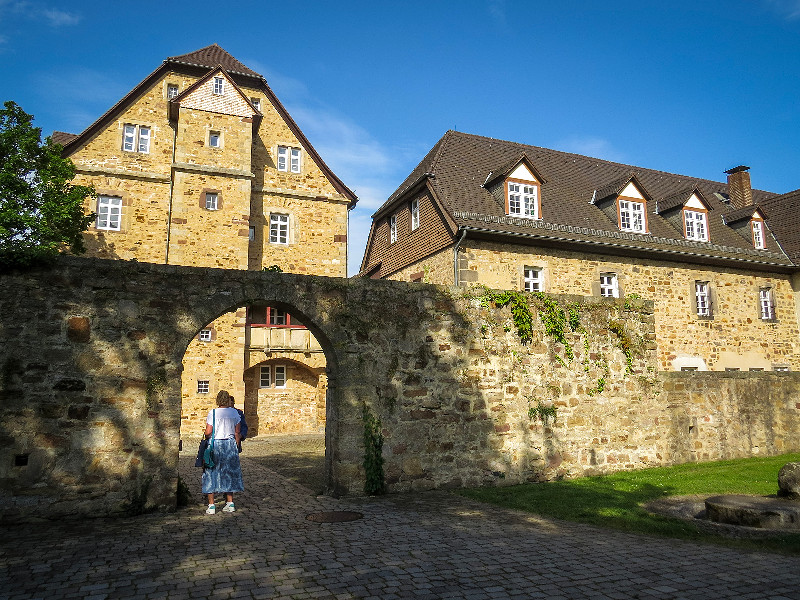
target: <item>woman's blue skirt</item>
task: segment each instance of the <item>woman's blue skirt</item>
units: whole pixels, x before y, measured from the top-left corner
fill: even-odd
[[[211,469],[203,469],[202,478],[202,493],[206,494],[213,493],[227,493],[242,492],[244,488],[238,450],[234,439],[217,440],[217,438],[214,442],[214,457],[215,467]]]

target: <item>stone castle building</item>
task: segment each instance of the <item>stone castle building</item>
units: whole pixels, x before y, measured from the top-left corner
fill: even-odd
[[[98,195],[87,203],[86,212],[96,212],[97,219],[85,235],[88,256],[176,265],[257,270],[278,267],[284,272],[346,277],[348,213],[356,204],[356,196],[327,166],[262,77],[215,44],[190,53],[169,58],[78,136],[57,131],[53,136],[76,166],[76,183],[93,185]],[[320,431],[324,429],[326,383],[324,354],[304,324],[277,306],[240,306],[220,316],[187,342],[182,379],[183,431],[198,433],[219,389],[228,389],[245,410],[252,433]]]
[[[664,370],[795,370],[800,368],[797,295],[800,267],[796,222],[798,191],[781,196],[751,188],[748,167],[730,169],[727,184],[703,180],[527,145],[450,131],[445,134],[374,216],[361,270],[361,276],[454,285],[483,284],[491,288],[592,296],[624,297],[631,295],[654,301],[658,368]]]

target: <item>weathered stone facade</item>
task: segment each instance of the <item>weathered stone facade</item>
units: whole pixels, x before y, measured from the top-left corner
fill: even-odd
[[[348,211],[355,204],[355,196],[341,184],[324,164],[262,79],[219,48],[212,46],[186,56],[170,59],[78,138],[67,144],[66,153],[76,166],[76,183],[94,186],[99,196],[108,196],[122,200],[118,228],[98,219],[84,236],[89,256],[177,265],[257,270],[278,265],[284,272],[346,277]],[[187,350],[184,364],[183,419],[188,433],[202,428],[204,414],[212,407],[217,389],[228,389],[237,399],[245,399],[245,310],[243,306],[237,315],[224,315],[207,326],[215,332],[214,343],[193,342]],[[286,219],[285,239],[270,237],[271,215]],[[279,148],[297,150],[299,164],[295,170],[290,163],[279,165]],[[86,212],[101,211],[96,197],[86,202]],[[198,393],[197,381],[211,381],[209,393]],[[296,410],[285,415],[287,429]],[[303,356],[292,359],[303,364]]]
[[[476,297],[462,289],[363,279],[351,280],[235,270],[207,269],[65,257],[52,269],[2,277],[0,340],[0,488],[3,519],[118,513],[135,501],[163,509],[174,507],[181,408],[180,374],[185,350],[199,330],[222,315],[254,301],[284,305],[307,324],[324,351],[327,366],[326,449],[329,490],[360,494],[364,483],[364,409],[381,421],[387,489],[395,491],[476,485],[496,485],[691,461],[789,452],[800,450],[800,373],[657,373],[653,303],[571,296],[557,299],[570,309],[564,319],[562,344],[545,335],[541,314],[548,314],[546,297],[527,297],[534,307],[530,342],[523,344],[508,307],[498,308],[482,293]],[[556,406],[555,421],[545,415],[549,406]]]
[[[758,271],[600,255],[588,256],[582,253],[496,243],[469,241],[459,251],[459,280],[467,284],[479,284],[495,289],[523,290],[525,266],[542,268],[545,289],[553,293],[599,297],[598,281],[601,272],[617,273],[621,297],[632,294],[654,302],[658,369],[665,371],[679,370],[683,367],[695,367],[699,370],[760,369],[768,371],[783,368],[800,369],[800,337],[791,275]],[[427,283],[450,284],[453,280],[453,251],[445,250],[395,273],[390,279],[410,281],[419,273],[424,273]],[[693,304],[696,280],[709,282],[714,299],[713,318],[699,317]],[[776,319],[766,321],[760,318],[759,290],[766,287],[772,290]]]

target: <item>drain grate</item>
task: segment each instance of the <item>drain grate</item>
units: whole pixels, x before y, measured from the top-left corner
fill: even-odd
[[[334,523],[352,521],[363,518],[363,514],[358,512],[348,511],[330,511],[326,512],[322,512],[312,513],[307,516],[307,520],[320,523]]]

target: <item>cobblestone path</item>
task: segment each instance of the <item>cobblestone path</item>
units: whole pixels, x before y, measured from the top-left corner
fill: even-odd
[[[308,438],[298,453],[289,448],[289,440],[249,441],[242,456],[246,491],[236,497],[237,513],[205,516],[201,495],[193,492],[193,505],[172,514],[4,527],[0,531],[0,599],[197,599],[245,599],[455,598],[473,600],[513,598],[582,599],[800,599],[800,562],[797,558],[625,534],[493,508],[442,492],[369,499],[334,499],[313,494],[319,482],[319,440]],[[306,516],[322,511],[358,511],[362,519],[338,523],[313,523]],[[191,451],[181,455],[181,473],[194,492],[199,492],[199,471],[193,468]]]

